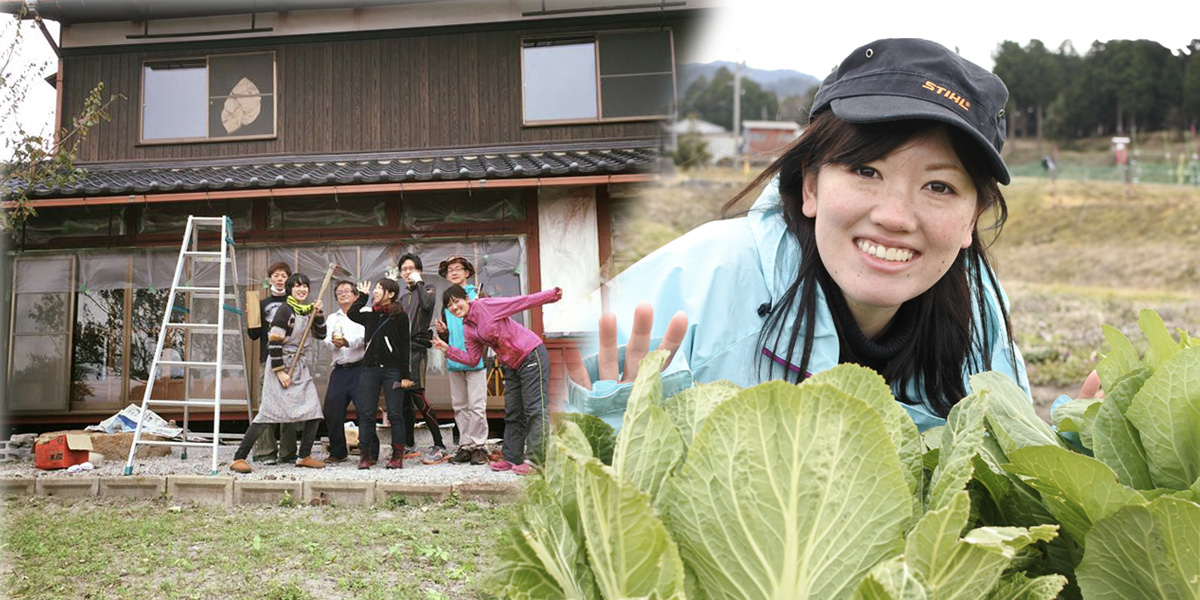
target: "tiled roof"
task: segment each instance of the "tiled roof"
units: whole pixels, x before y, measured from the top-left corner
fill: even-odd
[[[74,185],[38,189],[30,196],[35,198],[235,190],[385,183],[527,178],[651,172],[656,169],[660,152],[646,144],[631,147],[571,148],[506,149],[437,151],[420,154],[408,153],[274,157],[140,164],[83,164],[88,175]]]

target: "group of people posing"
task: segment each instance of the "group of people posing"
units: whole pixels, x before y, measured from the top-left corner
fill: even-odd
[[[326,317],[320,299],[311,298],[311,279],[279,261],[268,268],[269,293],[260,303],[261,325],[247,328],[250,338],[259,341],[264,374],[259,408],[235,454],[229,469],[242,474],[253,471],[247,457],[266,465],[294,461],[297,467],[320,468],[350,459],[345,427],[348,408],[353,403],[357,418],[359,469],[369,469],[381,459],[377,431],[379,398],[382,391],[391,432],[387,469],[403,468],[405,459],[419,457],[424,464],[454,463],[489,464],[492,470],[528,474],[541,459],[548,422],[549,359],[542,338],[510,318],[518,312],[562,299],[560,288],[517,297],[484,298],[471,282],[476,269],[466,258],[456,256],[441,262],[437,273],[452,285],[442,294],[443,315],[435,320],[436,288],[422,280],[423,264],[419,256],[409,253],[398,260],[399,280],[383,276],[373,283],[338,280],[333,285],[338,309]],[[459,443],[454,453],[450,454],[424,391],[427,351],[432,347],[444,352]],[[493,462],[486,446],[489,430],[486,414],[487,376],[483,358],[490,347],[496,354],[506,376],[503,457]],[[318,340],[332,350],[333,366],[322,403],[306,361],[307,340]],[[423,453],[416,448],[414,426],[418,412],[432,435],[432,446]],[[322,419],[328,430],[329,453],[322,461],[312,457],[312,450]]]

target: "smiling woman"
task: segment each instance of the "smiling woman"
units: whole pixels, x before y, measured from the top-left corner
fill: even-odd
[[[980,234],[980,216],[989,211],[998,230],[1007,214],[998,185],[1010,181],[1000,152],[1004,142],[1007,90],[999,78],[936,43],[915,39],[884,39],[855,49],[824,82],[814,99],[810,126],[786,152],[725,207],[766,184],[747,217],[706,224],[643,259],[609,283],[610,311],[600,322],[599,353],[585,361],[587,372],[573,374],[571,407],[619,422],[638,362],[654,345],[677,352],[663,374],[666,395],[695,383],[726,379],[745,388],[772,378],[797,382],[841,363],[857,363],[880,372],[921,430],[943,423],[952,406],[968,394],[970,375],[993,369],[1007,374],[1028,391],[1023,361],[1011,340],[1007,301],[993,274]],[[629,339],[622,369],[616,340]]]

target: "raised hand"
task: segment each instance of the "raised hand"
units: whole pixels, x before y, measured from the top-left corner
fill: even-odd
[[[653,306],[647,302],[641,302],[635,308],[633,325],[627,342],[623,370],[618,364],[617,320],[614,314],[606,313],[600,318],[599,331],[598,374],[600,380],[614,380],[623,383],[635,381],[640,361],[651,351],[649,345],[653,321]],[[671,353],[665,364],[669,366],[687,331],[687,315],[680,310],[670,320],[665,333],[656,350],[667,350]],[[577,351],[567,353],[568,372],[575,382],[588,389],[592,388],[590,378]]]

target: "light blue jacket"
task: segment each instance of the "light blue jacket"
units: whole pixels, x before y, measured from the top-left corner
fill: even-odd
[[[462,319],[452,314],[448,309],[443,309],[444,317],[448,332],[448,345],[461,350],[466,350],[463,323]],[[446,362],[448,371],[469,371],[480,370],[484,367],[482,357],[476,365],[465,365],[447,358]],[[472,284],[467,284],[462,287],[467,292],[468,300],[475,300],[477,296],[476,287]]]
[[[628,340],[635,305],[644,300],[655,307],[651,347],[655,347],[672,316],[682,309],[688,316],[688,331],[671,364],[664,371],[664,393],[669,396],[696,383],[726,379],[745,388],[762,382],[765,370],[759,336],[765,321],[759,310],[763,305],[774,306],[791,284],[800,258],[797,239],[785,229],[776,179],[767,186],[746,217],[707,223],[685,234],[636,263],[609,283],[610,308],[618,317],[618,340]],[[982,281],[987,301],[982,318],[988,318],[992,338],[980,341],[993,349],[990,369],[1009,374],[1028,393],[1029,387],[1021,353],[1013,346],[1017,364],[1011,364],[1008,349],[1012,343],[1005,331],[998,306],[1008,301],[1003,292]],[[591,392],[571,381],[567,410],[592,413],[619,428],[631,385],[596,381]],[[820,289],[809,372],[821,372],[838,364],[840,345],[832,315]],[[945,422],[927,407],[904,405],[921,431]],[[779,349],[771,349],[776,356],[784,356],[794,319],[784,319]],[[594,381],[597,377],[596,358],[594,354],[583,360]],[[910,386],[908,397],[923,398],[923,394]],[[978,306],[975,310],[977,324],[981,316]],[[775,368],[775,378],[783,370]]]

